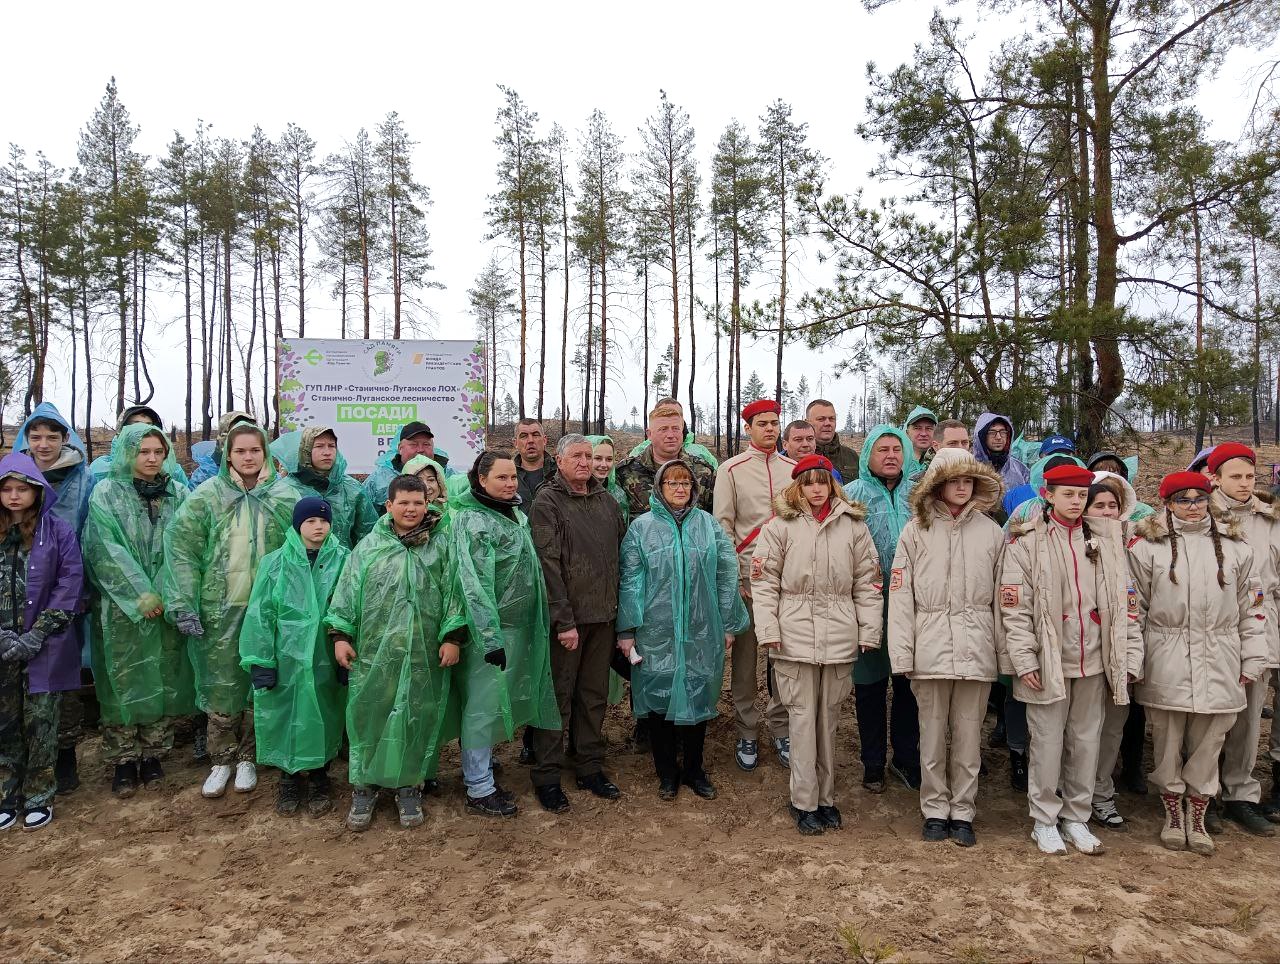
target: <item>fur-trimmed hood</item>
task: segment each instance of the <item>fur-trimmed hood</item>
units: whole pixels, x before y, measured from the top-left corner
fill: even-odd
[[[950,480],[968,476],[974,479],[974,493],[965,511],[989,512],[1000,503],[1002,484],[999,474],[987,464],[979,462],[970,454],[964,453],[962,457],[944,456],[940,454],[915,484],[908,498],[914,517],[921,528],[928,530],[933,520],[932,503],[940,498],[942,487]]]
[[[834,502],[828,520],[843,512],[849,514],[854,521],[865,521],[867,517],[867,510],[864,504],[855,500],[846,500],[834,497]],[[781,493],[773,499],[773,506],[776,516],[786,521],[790,521],[800,517],[802,512],[789,504]]]
[[[1133,531],[1137,537],[1156,543],[1164,542],[1170,537],[1164,513],[1157,512],[1135,523]],[[1234,519],[1216,510],[1211,510],[1222,536],[1237,541],[1243,541],[1245,533],[1242,526]]]

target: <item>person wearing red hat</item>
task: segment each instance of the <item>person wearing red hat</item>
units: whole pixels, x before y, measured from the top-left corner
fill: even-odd
[[[1064,835],[1080,853],[1100,854],[1104,847],[1088,828],[1098,759],[1104,700],[1109,689],[1116,703],[1128,702],[1128,683],[1142,675],[1142,643],[1119,523],[1105,518],[1082,518],[1094,474],[1078,465],[1063,465],[1046,471],[1043,514],[1010,527],[1010,541],[1002,554],[999,609],[1003,637],[998,641],[1000,671],[1012,674],[1014,696],[1026,705],[1030,742],[1028,777],[1029,811],[1035,823],[1032,837],[1042,854],[1065,854]]]
[[[745,451],[721,464],[715,475],[713,513],[735,547],[739,564],[741,596],[751,608],[750,572],[755,545],[762,527],[773,515],[774,499],[788,483],[795,461],[777,452],[780,406],[772,400],[757,400],[744,407],[742,413],[750,443]],[[735,759],[740,768],[749,772],[757,767],[759,714],[756,704],[759,687],[758,649],[754,626],[736,636],[731,656],[731,686],[737,733]],[[765,717],[779,760],[785,766],[789,764],[790,749],[787,714],[770,683]]]
[[[1199,472],[1183,471],[1166,477],[1158,490],[1166,511],[1141,520],[1128,550],[1145,644],[1144,669],[1135,693],[1152,725],[1155,766],[1149,778],[1160,794],[1165,820],[1159,837],[1166,848],[1209,854],[1215,849],[1206,827],[1206,813],[1219,784],[1219,756],[1238,715],[1247,709],[1249,685],[1259,686],[1268,651],[1268,619],[1254,567],[1254,556],[1237,521],[1217,519],[1210,509],[1210,485]]]
[[[810,835],[841,828],[841,815],[834,801],[834,752],[840,707],[852,690],[852,667],[859,654],[881,647],[882,619],[877,552],[861,504],[850,503],[833,479],[831,461],[817,454],[804,457],[791,471],[792,480],[775,501],[776,514],[762,529],[750,570],[754,616],[760,644],[768,650],[777,694],[790,720],[790,807],[800,833]]]
[[[903,530],[894,556],[889,581],[889,624],[886,639],[893,673],[907,676],[918,707],[923,838],[928,841],[951,840],[966,848],[977,843],[972,827],[981,761],[981,728],[990,687],[997,677],[994,614],[998,566],[1004,539],[1001,527],[987,514],[999,504],[1002,486],[1000,475],[961,448],[940,449],[908,497],[913,514]]]
[[[1268,632],[1268,670],[1280,666],[1280,522],[1280,508],[1256,493],[1256,454],[1250,447],[1232,441],[1217,445],[1206,460],[1214,488],[1211,498],[1211,510],[1221,520],[1230,520],[1242,529],[1245,540],[1253,550],[1256,575],[1261,584]],[[1268,821],[1280,824],[1280,753],[1273,739],[1271,750],[1272,787],[1265,811],[1261,806],[1262,786],[1253,774],[1256,763],[1262,714],[1267,694],[1266,672],[1257,682],[1247,685],[1248,707],[1240,713],[1226,738],[1221,769],[1223,815],[1254,835],[1273,836],[1274,830]]]

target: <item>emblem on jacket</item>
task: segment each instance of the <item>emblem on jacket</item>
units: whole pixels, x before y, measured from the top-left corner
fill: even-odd
[[[1020,587],[1017,585],[1010,585],[1006,584],[1000,586],[1000,594],[1001,606],[1004,608],[1016,608],[1019,604],[1019,595]]]

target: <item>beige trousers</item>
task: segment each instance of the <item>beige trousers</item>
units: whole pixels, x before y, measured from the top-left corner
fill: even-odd
[[[852,663],[819,665],[782,660],[774,660],[774,677],[777,695],[789,718],[791,739],[790,774],[791,803],[799,810],[811,812],[819,806],[834,806],[834,751],[840,706],[852,691]]]
[[[913,679],[910,684],[918,706],[921,779],[920,806],[923,817],[972,822],[976,814],[975,804],[981,760],[981,729],[991,683],[982,681],[939,679]],[[948,730],[950,734],[950,757],[948,761]]]
[[[1050,704],[1028,703],[1026,708],[1029,734],[1028,798],[1030,814],[1037,824],[1054,825],[1061,819],[1085,823],[1091,815],[1091,803],[1097,772],[1099,745],[1103,719],[1103,702],[1108,696],[1105,674],[1065,679],[1066,698]]]
[[[1104,712],[1099,747],[1097,774],[1093,794],[1093,801],[1098,802],[1115,799],[1114,770],[1118,761],[1124,730],[1129,714],[1129,705],[1118,706],[1114,703],[1109,686],[1104,694]]]
[[[738,739],[758,740],[760,715],[756,705],[760,686],[760,662],[766,663],[765,673],[770,672],[767,661],[758,650],[753,616],[751,624],[746,631],[736,636],[730,655],[731,671],[731,694],[733,699]],[[776,740],[788,737],[788,714],[778,698],[775,685],[774,691],[767,696],[765,718],[770,735]],[[747,602],[748,612],[752,605]]]
[[[1257,803],[1261,801],[1261,785],[1253,773],[1257,760],[1262,711],[1267,695],[1267,672],[1260,679],[1245,685],[1248,702],[1246,709],[1236,715],[1222,749],[1221,784],[1223,800]]]
[[[1273,762],[1280,763],[1280,670],[1275,670],[1272,681],[1275,691],[1273,706],[1273,713],[1270,731],[1270,746],[1269,757]]]
[[[1218,760],[1234,718],[1234,714],[1199,714],[1147,708],[1146,713],[1152,724],[1153,745],[1155,768],[1150,775],[1150,781],[1161,792],[1181,795],[1188,792],[1198,796],[1213,797],[1219,789]]]

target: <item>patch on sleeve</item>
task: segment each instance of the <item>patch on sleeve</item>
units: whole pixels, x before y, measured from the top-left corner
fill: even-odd
[[[877,560],[875,574],[873,580],[873,586],[878,591],[883,591],[883,571],[878,561]]]
[[[1128,615],[1136,617],[1139,613],[1139,604],[1137,591],[1135,587],[1130,586],[1127,591],[1127,607]]]
[[[763,579],[764,571],[765,559],[758,555],[752,557],[750,572],[751,581]]]
[[[1015,608],[1019,605],[1020,589],[1020,585],[1006,584],[1002,584],[1000,588],[1000,599],[1002,608]]]
[[[903,574],[904,570],[901,568],[893,568],[891,572],[891,577],[889,589],[893,592],[900,590],[903,584]]]
[[[1254,606],[1262,606],[1265,601],[1265,592],[1260,588],[1255,590],[1254,596],[1255,596]]]

